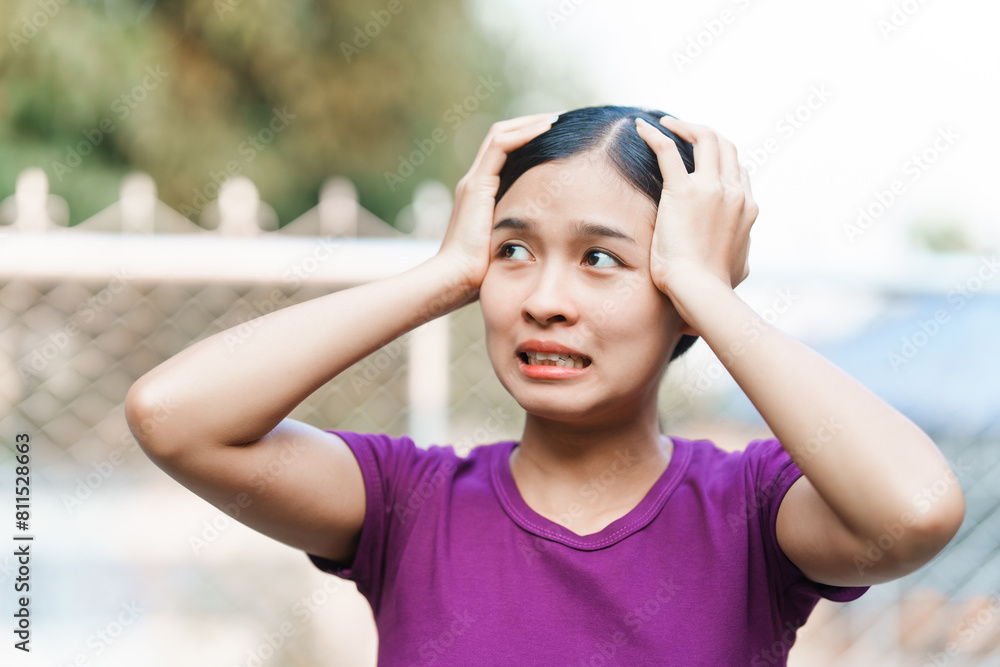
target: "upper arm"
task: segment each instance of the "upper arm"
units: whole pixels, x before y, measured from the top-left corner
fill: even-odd
[[[884,534],[875,541],[858,537],[849,530],[822,498],[806,476],[802,475],[790,487],[781,502],[776,516],[776,536],[781,549],[791,562],[797,566],[807,578],[818,583],[837,586],[867,586],[896,579],[916,570],[931,558],[933,553],[919,560],[903,561],[893,549],[899,539],[915,527],[901,524],[887,526]]]
[[[366,510],[365,490],[359,464],[344,440],[336,435],[287,417],[261,439],[236,446],[207,442],[173,443],[160,449],[147,443],[140,443],[153,461],[173,478],[193,492],[255,530],[298,549],[349,566],[354,559]]]

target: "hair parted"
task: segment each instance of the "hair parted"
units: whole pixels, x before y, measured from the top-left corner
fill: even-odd
[[[656,155],[635,129],[635,118],[642,118],[675,142],[688,174],[694,171],[694,157],[692,145],[679,137],[658,122],[665,115],[675,117],[662,111],[624,106],[594,106],[575,109],[561,114],[551,128],[508,154],[500,173],[500,182],[496,197],[497,204],[517,179],[533,167],[555,160],[564,159],[589,152],[594,152],[604,157],[628,184],[658,206],[663,186],[663,179]],[[690,348],[697,340],[698,336],[682,335],[669,360],[674,360]]]

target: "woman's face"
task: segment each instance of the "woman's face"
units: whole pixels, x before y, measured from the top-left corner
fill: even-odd
[[[491,261],[480,290],[480,302],[485,322],[487,351],[501,383],[528,413],[557,420],[573,419],[575,423],[612,423],[655,405],[658,385],[684,324],[669,300],[652,282],[649,272],[649,254],[656,209],[648,199],[628,185],[602,158],[588,153],[534,167],[521,176],[496,205],[491,242]],[[558,344],[578,354],[565,368],[548,366],[552,361],[538,361],[532,351],[540,346],[530,340]]]

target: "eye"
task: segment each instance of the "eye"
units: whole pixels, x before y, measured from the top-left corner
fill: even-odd
[[[500,247],[498,255],[506,259],[527,259],[527,257],[516,258],[511,256],[511,251],[515,249],[519,249],[523,251],[526,256],[528,252],[520,245],[512,243],[505,243]]]
[[[608,264],[600,265],[588,262],[588,266],[593,266],[597,268],[604,268],[623,265],[621,261],[609,253],[599,250],[589,250],[586,255],[588,258],[597,255],[602,255],[611,260],[614,264]]]

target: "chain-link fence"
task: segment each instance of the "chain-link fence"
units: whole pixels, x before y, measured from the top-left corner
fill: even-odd
[[[257,665],[374,664],[376,633],[368,605],[351,584],[318,572],[301,553],[252,531],[189,492],[157,469],[135,444],[124,419],[123,399],[135,379],[196,341],[232,327],[253,329],[253,317],[329,293],[329,282],[252,280],[253,264],[210,279],[199,274],[189,279],[154,280],[109,274],[101,278],[48,277],[42,272],[12,276],[0,287],[0,428],[4,441],[5,479],[12,477],[12,434],[29,433],[33,446],[37,594],[32,600],[40,628],[39,651],[55,664],[222,664]],[[995,414],[991,433],[933,434],[957,473],[968,500],[968,518],[953,543],[928,566],[906,578],[874,587],[863,597],[847,605],[822,601],[800,634],[789,658],[792,665],[1000,665],[997,610],[1000,561],[1000,503],[995,482],[999,468]],[[311,395],[289,416],[319,427],[394,434],[411,433],[410,349],[415,331],[373,353]],[[477,302],[447,316],[447,431],[438,439],[461,446],[519,438],[524,414],[498,381],[485,351],[482,319]],[[710,421],[728,382],[701,341],[667,373],[660,403],[670,431],[685,436],[713,437],[733,448],[763,434],[759,425],[731,421],[726,432]],[[0,562],[5,587],[15,571],[10,556]],[[383,271],[388,275],[404,268],[388,259]],[[767,309],[767,295],[755,304]],[[144,240],[155,250],[157,237]]]

